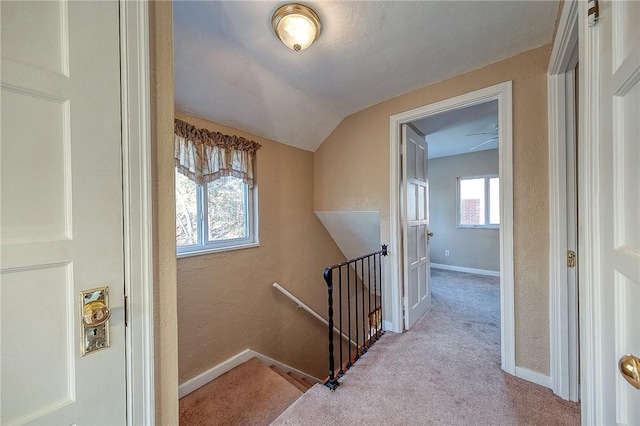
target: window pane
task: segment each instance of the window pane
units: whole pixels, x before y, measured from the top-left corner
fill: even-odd
[[[208,193],[208,234],[209,241],[217,241],[248,237],[247,217],[248,193],[248,187],[241,179],[231,176],[221,178],[209,183],[207,187]]]
[[[460,225],[485,225],[485,187],[485,178],[477,178],[475,179],[460,179]]]
[[[176,239],[178,247],[183,246],[193,245],[198,243],[197,221],[197,203],[196,184],[192,181],[180,173],[176,172],[175,184],[176,206]]]
[[[490,198],[489,202],[490,206],[489,208],[490,218],[490,224],[495,225],[500,224],[500,220],[499,185],[499,178],[490,178],[489,181]]]

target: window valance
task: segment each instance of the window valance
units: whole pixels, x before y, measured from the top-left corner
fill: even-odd
[[[243,180],[249,187],[253,187],[254,176],[253,171],[256,151],[262,146],[256,142],[241,137],[227,135],[217,132],[211,132],[205,129],[198,129],[194,126],[181,120],[175,119],[174,128],[175,165],[178,171],[198,184],[205,184],[225,176],[234,176]]]

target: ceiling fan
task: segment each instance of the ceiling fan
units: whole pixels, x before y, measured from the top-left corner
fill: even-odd
[[[498,139],[499,137],[498,131],[499,131],[498,123],[496,122],[495,121],[493,132],[481,132],[469,134],[465,135],[467,136],[471,136],[488,135],[492,136],[491,138],[470,148],[469,151],[472,151],[482,146]]]

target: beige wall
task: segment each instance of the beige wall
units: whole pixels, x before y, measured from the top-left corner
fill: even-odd
[[[151,1],[149,5],[150,55],[151,87],[151,134],[153,163],[152,168],[153,186],[152,190],[153,206],[154,311],[154,357],[156,420],[157,425],[178,425],[178,382],[177,367],[178,363],[176,299],[175,216],[173,158],[173,49],[172,6],[170,2],[159,2]]]
[[[327,328],[272,287],[273,282],[278,282],[320,314],[326,317],[327,303],[326,287],[322,277],[324,267],[345,260],[313,211],[313,154],[241,131],[176,112],[177,117],[198,127],[244,137],[258,142],[263,146],[257,153],[256,178],[259,201],[259,231],[260,247],[178,259],[178,306],[179,382],[183,383],[245,349],[249,348],[320,378],[327,377]]]
[[[429,226],[431,231],[435,233],[434,238],[430,239],[430,257],[432,263],[493,271],[500,271],[500,250],[499,229],[484,229],[458,228],[457,223],[457,177],[465,177],[498,174],[499,169],[497,148],[466,154],[430,159],[428,171],[429,177]],[[445,256],[445,250],[450,250],[450,256]]]
[[[547,45],[485,67],[403,95],[349,116],[341,123],[314,154],[314,201],[316,210],[380,210],[382,222],[381,237],[383,243],[389,241],[389,116],[510,80],[513,80],[513,95],[514,233],[516,348],[516,365],[549,375],[548,274],[548,182],[546,73],[551,47]]]

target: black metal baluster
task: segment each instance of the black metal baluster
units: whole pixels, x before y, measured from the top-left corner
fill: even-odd
[[[349,356],[347,364],[347,369],[351,368],[352,363],[351,350],[351,341],[352,343],[351,334],[351,307],[350,284],[350,268],[348,262],[346,267],[347,275],[347,298],[348,320],[348,335],[349,339],[348,346],[348,354]]]
[[[375,340],[377,341],[379,337],[379,330],[377,313],[378,311],[378,296],[377,281],[378,283],[377,276],[377,264],[376,260],[378,255],[374,255],[373,259],[374,261],[373,271],[374,273],[374,312],[376,313],[375,322]]]
[[[367,332],[369,345],[370,347],[373,341],[372,326],[372,322],[373,318],[371,308],[371,256],[367,256],[367,266],[368,288],[367,286],[368,292],[368,315]],[[374,256],[375,259],[375,255]]]
[[[338,267],[339,287],[339,326],[340,334],[339,338],[340,346],[340,356],[339,360],[340,364],[339,367],[338,377],[342,377],[344,375],[343,364],[343,340],[342,311],[342,266]]]
[[[381,323],[380,327],[381,331],[380,335],[384,334],[384,332],[382,328],[384,315],[383,317],[383,305],[384,307],[383,300],[383,296],[384,290],[383,286],[382,265],[382,256],[387,256],[387,245],[382,245],[382,252],[380,258],[379,266],[380,288],[380,313]]]
[[[355,304],[355,327],[356,347],[355,360],[358,360],[360,356],[359,327],[358,322],[358,288],[357,263],[357,259],[354,263],[354,282]]]
[[[327,268],[324,272],[324,277],[327,284],[328,294],[328,313],[329,357],[329,378],[325,384],[328,387],[332,390],[334,390],[340,385],[335,376],[334,355],[334,340],[333,336],[334,332],[333,330],[334,326],[333,315],[333,269]]]
[[[362,298],[362,321],[363,343],[361,352],[362,354],[366,353],[367,349],[367,340],[366,327],[365,316],[366,318],[365,309],[365,285],[364,262],[364,257],[361,260],[361,276]]]

